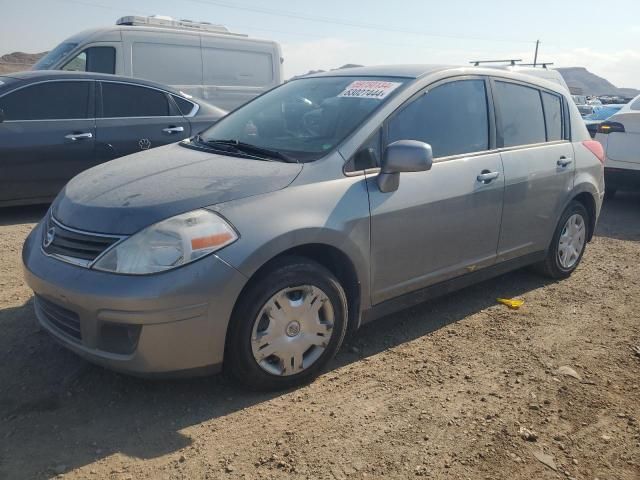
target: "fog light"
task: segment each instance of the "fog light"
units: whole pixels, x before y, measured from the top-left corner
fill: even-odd
[[[130,354],[134,352],[137,346],[141,330],[141,325],[135,325],[111,323],[103,323],[100,329],[98,344],[98,349],[108,352],[118,354]]]

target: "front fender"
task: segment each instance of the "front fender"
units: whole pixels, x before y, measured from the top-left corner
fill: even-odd
[[[240,240],[218,252],[218,256],[250,278],[271,259],[290,249],[306,245],[317,244],[331,246],[342,252],[351,260],[360,284],[362,308],[367,308],[370,303],[369,259],[370,239],[369,206],[365,178],[361,177],[348,177],[290,187],[279,191],[218,205],[211,207],[231,222],[240,234]]]

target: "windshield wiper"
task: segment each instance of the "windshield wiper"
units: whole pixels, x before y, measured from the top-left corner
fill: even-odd
[[[197,140],[208,145],[220,145],[229,146],[241,152],[257,155],[270,159],[275,159],[290,163],[300,163],[297,159],[278,151],[254,145],[236,140],[203,140],[200,136]]]

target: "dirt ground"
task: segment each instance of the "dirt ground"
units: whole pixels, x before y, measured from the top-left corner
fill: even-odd
[[[258,394],[240,390],[219,377],[174,381],[147,381],[116,374],[91,365],[63,349],[34,327],[31,294],[22,279],[20,253],[24,237],[44,212],[44,207],[0,210],[0,478],[91,478],[128,479],[263,478],[356,479],[369,478],[496,479],[640,479],[640,352],[633,350],[640,347],[640,195],[622,194],[605,205],[596,237],[589,246],[581,266],[569,280],[553,283],[526,271],[515,272],[368,325],[346,344],[329,371],[309,386],[280,394]],[[517,312],[495,303],[496,297],[523,297],[525,305]],[[574,370],[580,379],[558,372],[565,365]]]

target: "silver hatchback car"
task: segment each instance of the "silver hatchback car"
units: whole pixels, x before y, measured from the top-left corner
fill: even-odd
[[[35,313],[40,324],[65,346],[93,362],[121,371],[139,374],[193,373],[225,370],[242,383],[260,389],[286,388],[307,381],[319,373],[340,347],[346,333],[375,318],[509,270],[533,264],[553,279],[568,277],[577,266],[594,231],[604,192],[602,147],[592,140],[569,94],[559,85],[526,75],[492,69],[410,65],[347,69],[293,80],[266,93],[233,112],[200,135],[180,143],[125,157],[80,173],[63,190],[23,245],[26,280],[35,293]]]

